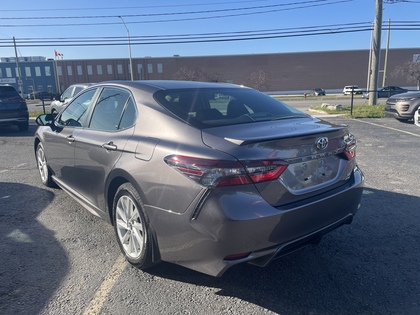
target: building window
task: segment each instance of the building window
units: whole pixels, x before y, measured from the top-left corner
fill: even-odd
[[[7,69],[6,67],[6,77],[8,77],[8,78],[12,77],[12,69],[8,67]]]
[[[73,75],[72,72],[72,68],[69,64],[69,66],[67,66],[67,73],[69,76]]]
[[[157,72],[160,74],[164,73],[163,72],[163,64],[162,63],[158,63],[157,66]]]
[[[60,76],[64,75],[62,73],[62,66],[57,66],[57,74]]]
[[[0,67],[0,77],[3,77],[2,70]]]
[[[25,76],[27,77],[31,77],[31,68],[29,67],[25,67]]]
[[[122,64],[118,64],[117,67],[117,73],[119,74],[123,74],[123,69]]]
[[[107,65],[107,72],[110,76],[111,75],[113,74],[113,70],[112,65]]]
[[[77,65],[77,74],[79,75],[83,75],[82,66],[81,65]]]
[[[49,66],[45,66],[45,74],[46,76],[50,76],[52,75],[51,71],[51,67]],[[36,68],[38,67],[35,67],[35,73],[37,70]]]
[[[93,75],[93,69],[92,65],[87,65],[87,71],[88,75]]]
[[[147,64],[148,72],[149,74],[153,73],[153,65],[151,64]]]
[[[97,73],[98,75],[102,75],[103,73],[102,69],[102,65],[97,65]]]
[[[143,79],[143,66],[142,64],[138,64],[137,67],[138,77],[141,79]]]

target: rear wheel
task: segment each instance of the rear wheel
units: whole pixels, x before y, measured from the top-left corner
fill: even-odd
[[[117,238],[118,243],[128,262],[138,268],[143,269],[153,266],[152,254],[153,240],[150,233],[148,221],[145,214],[143,204],[138,193],[131,184],[125,183],[119,187],[114,198],[113,207],[113,218],[114,228]]]

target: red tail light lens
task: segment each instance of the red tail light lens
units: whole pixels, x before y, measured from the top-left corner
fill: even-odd
[[[165,158],[167,164],[186,176],[200,184],[211,187],[218,187],[250,184],[273,180],[277,179],[287,167],[286,163],[279,161],[253,161],[245,162],[204,159],[177,155],[172,155]]]

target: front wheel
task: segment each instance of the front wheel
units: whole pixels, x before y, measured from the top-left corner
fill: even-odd
[[[56,186],[51,176],[51,172],[47,162],[44,149],[42,143],[37,144],[36,155],[36,159],[38,170],[40,175],[41,181],[45,186],[50,187],[56,187]]]
[[[152,258],[153,240],[149,229],[149,225],[144,212],[143,204],[138,193],[131,184],[127,183],[119,187],[114,198],[113,207],[113,220],[114,228],[117,238],[118,243],[128,262],[137,268],[144,269],[150,267],[154,264]]]
[[[420,127],[420,115],[419,110],[420,112],[420,107],[416,109],[414,113],[414,124],[419,127]]]

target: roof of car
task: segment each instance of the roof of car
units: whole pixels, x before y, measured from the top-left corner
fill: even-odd
[[[242,86],[226,83],[205,82],[195,81],[170,80],[169,80],[140,80],[136,81],[111,81],[101,82],[101,84],[107,84],[126,85],[136,87],[140,87],[138,88],[144,87],[167,90],[166,89],[181,89],[189,88],[193,89],[204,88],[237,88]]]

